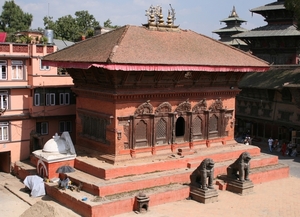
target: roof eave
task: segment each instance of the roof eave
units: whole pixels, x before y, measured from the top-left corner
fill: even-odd
[[[48,61],[43,61],[43,65],[65,68],[78,68],[87,69],[91,67],[103,68],[103,69],[115,71],[195,71],[218,72],[263,72],[269,70],[270,67],[267,65],[263,66],[228,66],[222,65],[218,66],[202,65],[168,65],[146,64],[115,64],[99,63],[77,62],[70,62]]]

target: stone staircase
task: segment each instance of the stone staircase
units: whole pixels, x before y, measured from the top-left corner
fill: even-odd
[[[218,176],[226,174],[227,167],[237,159],[242,152],[247,151],[252,156],[250,178],[254,184],[257,184],[282,178],[289,177],[289,167],[285,165],[278,163],[278,157],[261,153],[259,148],[255,146],[247,146],[240,144],[234,143],[230,144],[215,146],[207,148],[203,147],[192,151],[180,150],[177,154],[162,155],[149,158],[139,159],[134,159],[131,161],[126,161],[113,165],[100,160],[92,153],[85,152],[79,153],[75,161],[76,172],[67,174],[74,185],[82,184],[81,192],[57,189],[57,184],[51,183],[46,183],[46,193],[62,204],[83,216],[111,216],[135,210],[137,205],[136,197],[140,191],[144,193],[150,198],[149,207],[161,204],[185,199],[189,196],[190,190],[189,186],[190,180],[190,176],[205,158],[212,158],[215,163],[215,180],[218,184]],[[31,163],[27,161],[18,164],[18,170],[20,174],[25,175],[26,165]],[[28,168],[32,169],[32,165],[28,165]]]

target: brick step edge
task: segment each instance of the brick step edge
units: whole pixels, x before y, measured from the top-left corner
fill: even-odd
[[[260,154],[262,155],[254,156],[253,156],[250,162],[251,167],[255,168],[256,167],[265,166],[259,163],[262,162],[267,165],[273,165],[278,163],[278,156],[269,155],[265,154]],[[200,165],[202,161],[196,160],[195,161],[193,160],[187,164],[187,167],[191,169],[196,168]],[[215,165],[222,164],[230,165],[232,163],[237,159],[231,159],[229,160],[225,160],[221,162],[215,162]]]
[[[56,200],[63,205],[71,209],[81,215],[87,217],[98,216],[107,217],[137,210],[136,196],[139,192],[137,190],[136,194],[129,196],[125,194],[119,196],[112,200],[105,198],[98,198],[85,192],[79,192],[63,191],[58,189],[51,184],[47,183],[46,186],[46,190],[47,194]],[[185,199],[189,197],[190,190],[188,185],[173,185],[173,187],[163,186],[167,189],[163,190],[162,191],[163,187],[159,188],[161,190],[152,190],[152,192],[142,191],[150,198],[149,204],[150,210],[152,206],[156,206],[161,204],[173,202]],[[82,198],[87,198],[86,201],[82,201]]]
[[[179,170],[165,171],[161,171],[149,174],[140,175],[132,177],[126,177],[113,180],[98,180],[98,182],[87,182],[88,178],[82,182],[82,178],[85,175],[79,174],[77,178],[75,173],[69,174],[69,178],[78,185],[80,181],[83,184],[82,189],[94,195],[105,196],[113,194],[117,194],[122,193],[125,191],[132,191],[149,187],[160,186],[167,185],[173,183],[190,183],[190,177],[194,170],[195,169],[177,169]],[[283,171],[282,177],[287,177],[289,170],[288,166],[281,164],[275,163],[267,165],[262,166],[260,162],[256,162],[256,167],[251,167],[250,171],[250,175],[256,173],[261,173],[270,170],[281,168],[287,168],[287,171]],[[222,162],[215,164],[214,174],[215,178],[219,175],[226,173],[227,167],[234,161],[228,161],[226,162]],[[259,180],[259,176],[254,179]],[[277,159],[275,158],[271,156],[271,159]]]
[[[183,168],[186,168],[188,162],[197,160],[201,161],[208,157],[209,158],[214,158],[216,162],[220,162],[222,158],[226,160],[232,159],[236,159],[242,152],[247,151],[253,156],[256,156],[260,154],[260,149],[255,146],[249,146],[241,145],[236,149],[230,149],[231,147],[228,146],[229,149],[224,152],[210,152],[214,150],[217,151],[218,149],[211,148],[213,149],[207,152],[207,151],[197,153],[194,155],[189,155],[182,158],[174,158],[162,159],[158,161],[149,162],[149,164],[141,163],[143,164],[138,164],[122,166],[117,166],[108,168],[104,168],[97,166],[97,160],[94,162],[88,162],[83,159],[77,158],[75,160],[75,168],[80,170],[85,171],[89,174],[99,178],[107,180],[125,176],[139,175],[147,173],[151,173],[155,171],[164,171]]]

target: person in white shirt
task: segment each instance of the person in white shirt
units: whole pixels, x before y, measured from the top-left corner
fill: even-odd
[[[274,151],[272,149],[273,143],[273,139],[271,137],[268,139],[268,143],[270,152]]]

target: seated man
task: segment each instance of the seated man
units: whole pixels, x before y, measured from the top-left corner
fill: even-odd
[[[64,176],[61,180],[60,178],[59,185],[59,187],[63,189],[67,189],[69,185],[70,181],[70,180],[65,173]]]

